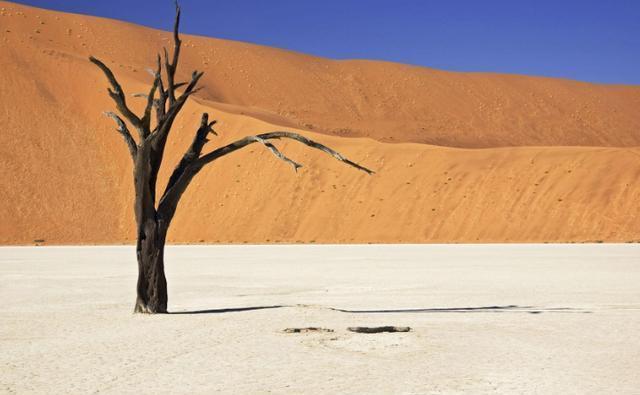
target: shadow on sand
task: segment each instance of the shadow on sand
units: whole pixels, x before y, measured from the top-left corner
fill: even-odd
[[[501,313],[506,312],[519,313],[538,314],[546,312],[560,312],[583,313],[590,313],[592,312],[581,309],[565,307],[544,308],[532,306],[506,305],[500,306],[463,307],[429,308],[403,309],[358,310],[352,310],[332,308],[330,310],[347,313],[362,314],[387,313]]]
[[[591,311],[577,308],[563,307],[552,307],[548,308],[532,306],[505,305],[499,306],[461,307],[446,307],[424,308],[402,309],[383,309],[361,310],[352,310],[326,307],[326,309],[338,312],[354,314],[400,313],[507,313],[525,313],[530,314],[553,313],[591,313]],[[321,306],[297,305],[272,305],[268,306],[258,306],[231,308],[211,309],[201,310],[168,312],[171,314],[215,314],[239,312],[290,307],[307,308],[307,307],[320,308],[324,308]]]
[[[186,311],[180,311],[170,312],[167,314],[216,314],[225,313],[240,312],[256,310],[273,309],[285,307],[288,306],[276,305],[270,306],[259,306],[245,307],[233,308],[211,309],[202,310]]]

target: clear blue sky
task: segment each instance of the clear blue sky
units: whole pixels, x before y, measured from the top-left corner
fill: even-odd
[[[450,70],[500,72],[561,77],[594,82],[640,84],[640,0],[340,0],[182,0],[183,16],[182,32],[245,41],[288,49],[336,59],[380,59]],[[40,7],[119,19],[167,30],[171,28],[173,13],[172,1],[168,0],[26,0],[18,2]]]

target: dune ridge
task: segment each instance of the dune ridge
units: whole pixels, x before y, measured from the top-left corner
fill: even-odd
[[[184,79],[194,69],[204,70],[203,88],[186,107],[170,139],[160,187],[193,136],[202,110],[220,121],[217,129],[221,136],[207,144],[211,148],[248,134],[284,129],[298,131],[330,145],[352,159],[378,171],[372,178],[290,142],[279,146],[306,167],[296,174],[257,145],[218,161],[195,179],[180,206],[168,240],[177,243],[217,242],[224,243],[509,242],[640,241],[637,203],[640,199],[640,87],[594,84],[558,79],[482,73],[457,73],[375,61],[336,61],[251,44],[185,35],[181,72]],[[145,69],[153,64],[156,51],[169,42],[169,33],[108,19],[60,13],[0,1],[0,116],[2,131],[0,138],[1,205],[0,244],[30,244],[37,240],[58,244],[133,243],[134,237],[130,159],[118,133],[101,112],[114,108],[106,93],[106,80],[86,59],[91,54],[104,60],[114,71],[128,94],[146,91],[151,79]],[[129,99],[139,111],[142,102]]]

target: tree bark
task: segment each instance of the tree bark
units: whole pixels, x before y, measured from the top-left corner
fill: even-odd
[[[166,313],[168,300],[167,285],[164,269],[164,251],[166,236],[166,229],[154,219],[146,219],[138,238],[136,250],[137,254],[138,268],[137,294],[134,311],[136,313]]]
[[[150,177],[151,148],[149,144],[144,144],[139,147],[135,160],[134,171],[135,203],[134,208],[137,226],[137,243],[136,248],[138,267],[137,295],[134,309],[134,313],[167,313],[167,285],[164,270],[164,250],[167,232],[170,220],[166,221],[161,220],[155,208],[155,195],[151,192],[156,188]]]

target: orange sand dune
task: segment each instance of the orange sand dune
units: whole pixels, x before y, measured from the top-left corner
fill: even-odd
[[[221,136],[208,144],[212,147],[246,135],[278,129],[298,130],[329,145],[378,172],[372,178],[293,143],[281,143],[281,148],[306,166],[297,174],[258,145],[221,160],[201,173],[183,199],[169,237],[172,242],[417,242],[640,241],[640,223],[637,204],[640,199],[640,87],[601,85],[564,80],[509,75],[447,72],[383,62],[363,61],[334,61],[256,45],[184,35],[183,78],[194,68],[205,70],[204,88],[185,109],[170,140],[162,181],[191,140],[203,110],[220,120],[217,129]],[[2,183],[0,190],[0,244],[21,244],[43,239],[50,243],[120,243],[133,241],[131,166],[125,146],[109,121],[100,112],[114,108],[106,93],[106,80],[86,59],[90,53],[110,64],[129,94],[147,90],[151,78],[144,68],[153,65],[156,50],[169,43],[168,33],[110,20],[60,13],[0,2],[0,172]]]

